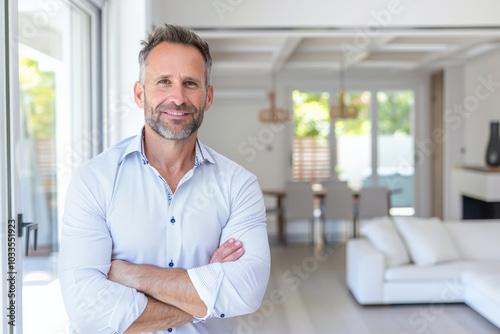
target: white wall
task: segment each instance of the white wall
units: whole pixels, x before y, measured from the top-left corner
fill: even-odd
[[[267,107],[269,103],[266,97],[247,99],[243,98],[235,99],[218,99],[216,93],[214,103],[209,111],[205,114],[204,123],[200,129],[199,136],[202,142],[238,163],[257,175],[261,187],[269,189],[284,188],[286,177],[284,172],[286,163],[289,159],[288,152],[285,148],[285,141],[288,124],[274,124],[260,123],[258,119],[258,113],[261,108]]]
[[[489,123],[493,120],[500,121],[500,51],[494,51],[477,58],[472,61],[465,66],[465,96],[463,100],[464,107],[465,129],[465,156],[464,163],[470,165],[485,165],[485,156],[487,144],[489,137]]]
[[[105,17],[104,36],[105,56],[104,69],[106,73],[104,85],[108,87],[104,97],[107,115],[105,126],[105,146],[109,146],[126,137],[137,134],[144,122],[143,112],[135,104],[133,97],[133,86],[138,77],[139,68],[138,63],[138,54],[141,48],[140,41],[145,38],[149,25],[148,8],[149,1],[123,0],[107,0],[103,9]]]
[[[498,65],[500,58],[500,51],[492,51],[468,62],[463,68],[448,69],[445,73],[445,125],[447,129],[447,140],[445,144],[445,219],[456,220],[461,219],[462,213],[461,197],[455,183],[459,180],[453,180],[452,166],[466,165],[485,166],[485,156],[489,132],[489,123],[493,120],[500,120],[500,69]]]

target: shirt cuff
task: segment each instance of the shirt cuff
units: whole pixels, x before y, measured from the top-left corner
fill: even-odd
[[[207,307],[207,314],[201,318],[194,317],[193,323],[204,322],[214,315],[214,309],[216,300],[222,280],[222,265],[219,263],[214,263],[204,266],[186,270],[198,294]]]

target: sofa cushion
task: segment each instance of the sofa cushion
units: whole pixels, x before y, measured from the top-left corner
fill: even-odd
[[[462,276],[462,280],[466,285],[472,284],[478,277],[489,276],[493,276],[500,277],[500,262],[484,261],[464,261],[473,264],[467,267],[466,267]]]
[[[419,266],[427,266],[446,261],[456,260],[460,260],[460,254],[450,235],[440,219],[436,218],[398,217],[394,217],[395,225],[405,241],[412,259],[415,264]]]
[[[450,222],[444,224],[455,243],[463,259],[470,260],[491,260],[500,261],[500,219],[485,222],[485,220],[479,221],[474,221],[470,220],[458,222]]]
[[[396,229],[392,220],[388,217],[381,217],[373,219],[364,220],[360,230],[361,235],[367,238],[375,248],[384,254],[385,260],[387,266],[395,266],[410,263],[410,258],[407,249],[401,237]]]
[[[432,266],[427,266],[405,265],[386,269],[384,277],[385,281],[424,281],[447,280],[453,280],[460,279],[463,269],[463,264],[459,261],[454,261],[434,265]]]

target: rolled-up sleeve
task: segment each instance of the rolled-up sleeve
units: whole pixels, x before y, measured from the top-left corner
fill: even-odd
[[[59,276],[63,298],[73,332],[80,333],[123,333],[140,315],[146,307],[147,299],[145,295],[135,290],[113,282],[106,278],[110,268],[112,249],[112,240],[106,224],[106,196],[100,181],[92,172],[90,168],[86,166],[75,173],[67,193],[63,221],[59,258]]]
[[[212,317],[224,318],[237,316],[257,311],[261,304],[267,287],[270,271],[270,254],[263,197],[256,178],[254,176],[233,182],[231,189],[231,215],[223,230],[220,243],[223,243],[231,237],[242,241],[245,252],[241,258],[234,262],[214,263],[188,270],[189,276],[198,293],[208,308],[208,314],[203,318],[197,320],[202,321]]]

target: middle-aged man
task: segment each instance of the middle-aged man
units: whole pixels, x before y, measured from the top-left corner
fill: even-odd
[[[202,144],[198,138],[198,131],[205,113],[213,103],[214,87],[210,84],[211,58],[207,43],[189,29],[173,25],[164,25],[153,30],[143,42],[143,48],[139,54],[140,76],[134,87],[134,97],[138,106],[144,109],[145,125],[139,135],[121,141],[85,164],[76,171],[67,193],[60,250],[59,272],[63,297],[73,333],[233,333],[233,321],[229,318],[257,311],[261,303],[269,280],[270,258],[263,198],[256,177],[240,166]],[[224,128],[232,124],[220,124],[220,135],[224,135]]]

